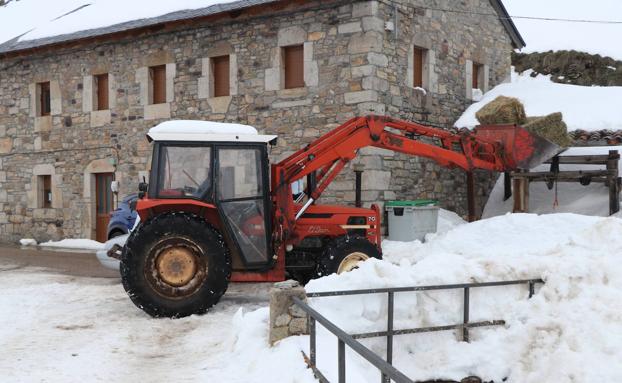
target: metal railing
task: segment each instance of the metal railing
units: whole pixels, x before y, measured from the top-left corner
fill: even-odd
[[[297,297],[293,298],[294,302],[307,314],[310,339],[310,355],[305,357],[317,378],[322,382],[329,382],[317,367],[316,328],[317,322],[338,338],[338,383],[345,383],[346,372],[345,359],[345,345],[349,347],[378,369],[381,373],[381,382],[409,383],[414,382],[393,366],[393,337],[399,335],[451,330],[462,330],[462,340],[469,342],[469,328],[504,325],[505,321],[497,320],[469,322],[470,308],[470,292],[472,288],[478,288],[527,284],[529,289],[529,298],[533,297],[535,290],[535,285],[544,283],[543,279],[527,279],[523,280],[421,286],[370,289],[308,293],[307,298],[372,294],[387,294],[388,303],[387,324],[387,331],[382,331],[354,334],[347,333]],[[458,324],[394,330],[394,302],[396,293],[442,290],[454,290],[463,288],[463,322]],[[385,360],[370,350],[356,339],[372,338],[373,337],[386,337],[387,354]]]

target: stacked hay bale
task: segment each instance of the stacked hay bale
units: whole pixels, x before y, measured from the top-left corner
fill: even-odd
[[[546,116],[534,117],[527,117],[523,105],[518,99],[510,97],[500,96],[495,99],[483,107],[476,113],[476,117],[480,124],[485,125],[508,124],[514,124],[519,125],[531,132],[548,140],[556,144],[561,147],[567,147],[572,144],[572,140],[568,134],[566,125],[560,112],[550,114]]]

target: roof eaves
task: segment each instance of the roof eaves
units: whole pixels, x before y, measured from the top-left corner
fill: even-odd
[[[511,38],[515,49],[520,49],[526,46],[525,42],[502,2],[502,0],[489,0],[492,6],[498,14],[501,22],[507,31]]]

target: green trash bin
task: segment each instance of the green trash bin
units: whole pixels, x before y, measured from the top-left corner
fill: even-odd
[[[411,241],[418,240],[423,241],[427,233],[436,233],[437,229],[439,207],[437,206],[438,200],[423,200],[403,201],[389,201],[384,205],[388,215],[388,239],[396,241]]]

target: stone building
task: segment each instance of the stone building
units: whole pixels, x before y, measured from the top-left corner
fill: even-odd
[[[383,114],[449,129],[472,100],[475,87],[484,91],[509,78],[511,51],[525,45],[499,0],[470,0],[286,1],[244,0],[36,40],[16,39],[0,44],[0,238],[6,242],[29,236],[41,240],[68,237],[95,238],[114,202],[108,188],[111,180],[119,181],[119,198],[133,192],[149,167],[150,148],[144,136],[148,128],[167,119],[196,119],[243,123],[257,127],[262,133],[279,134],[279,142],[270,155],[275,161],[356,115]],[[445,207],[466,215],[465,173],[444,169],[432,162],[377,149],[363,149],[358,162],[364,163],[363,197],[366,202],[400,199],[435,198]],[[321,201],[350,203],[354,201],[353,172],[347,168]],[[477,174],[477,193],[480,206],[487,196],[492,174]]]

